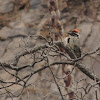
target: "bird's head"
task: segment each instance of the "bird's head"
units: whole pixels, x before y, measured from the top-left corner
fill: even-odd
[[[68,32],[69,35],[79,37],[80,35],[79,30],[77,29],[73,29],[72,31]]]

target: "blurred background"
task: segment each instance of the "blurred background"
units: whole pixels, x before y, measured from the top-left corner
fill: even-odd
[[[45,24],[50,18],[48,7],[48,0],[0,0],[0,62],[12,63],[14,61],[14,57],[20,52],[28,48],[32,48],[36,45],[41,43],[41,41],[36,41],[35,39],[28,37],[31,35],[42,35],[46,37],[47,37],[48,33],[48,30],[45,30],[46,24]],[[90,52],[97,49],[100,45],[100,0],[58,0],[59,5],[59,9],[61,13],[61,17],[60,21],[62,22],[64,28],[64,32],[65,34],[74,28],[76,28],[80,31],[80,35],[82,48],[82,53],[83,55],[88,52]],[[29,87],[25,89],[24,93],[19,97],[13,97],[13,100],[61,100],[61,97],[55,94],[51,94],[58,91],[56,85],[51,82],[46,81],[48,80],[48,79],[52,81],[53,79],[51,74],[49,70],[47,69],[45,70],[32,76],[32,77],[29,81],[29,83],[33,83],[34,85]],[[83,62],[92,72],[98,76],[100,76],[100,56],[96,54],[86,57],[83,61]],[[13,81],[14,79],[6,72],[0,68],[0,78],[7,81]],[[18,64],[19,66],[32,63],[33,59],[30,59],[30,55],[26,57],[21,57],[21,58]],[[89,94],[82,100],[96,100],[96,97],[93,95],[95,91],[91,90]],[[84,77],[85,78],[90,82],[92,82],[89,78],[79,71],[76,75],[76,79],[79,80]],[[18,93],[21,91],[21,87],[17,86],[15,86],[8,88],[14,93]],[[0,100],[11,100],[7,93],[3,95],[0,95]],[[23,77],[25,73],[30,73],[30,70],[25,70],[22,72],[18,74],[22,77]],[[34,69],[40,68],[44,65],[43,61],[42,63],[36,65]],[[4,90],[0,89],[1,93],[2,93],[6,90]],[[58,81],[62,84],[63,84],[63,80]],[[53,68],[56,72],[57,66]],[[59,75],[62,75],[61,71],[59,71]],[[80,84],[81,86],[85,86],[85,82],[84,84]],[[63,93],[66,90],[62,89]],[[50,95],[47,93],[51,93]],[[37,81],[42,80],[39,82]]]

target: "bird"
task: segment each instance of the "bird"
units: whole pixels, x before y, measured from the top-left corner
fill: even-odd
[[[75,54],[77,58],[81,57],[81,51],[80,38],[80,33],[78,29],[73,29],[72,31],[68,32],[68,36],[64,38],[66,39],[64,39],[65,43],[64,42],[65,46],[67,45],[68,46],[72,49]]]

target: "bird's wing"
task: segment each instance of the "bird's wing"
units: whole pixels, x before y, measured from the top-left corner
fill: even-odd
[[[77,58],[81,57],[81,47],[80,47],[76,45],[74,45],[74,52],[77,57]]]

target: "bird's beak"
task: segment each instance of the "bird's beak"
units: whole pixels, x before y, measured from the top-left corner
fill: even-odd
[[[69,36],[71,33],[72,32],[68,32]]]

